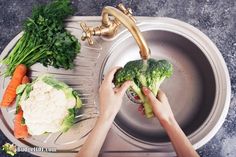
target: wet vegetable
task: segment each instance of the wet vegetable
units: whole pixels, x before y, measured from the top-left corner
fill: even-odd
[[[153,117],[153,113],[152,108],[145,96],[142,92],[141,88],[144,86],[149,88],[153,93],[155,95],[157,95],[157,93],[161,84],[165,79],[170,77],[172,75],[173,71],[173,67],[171,63],[166,60],[161,60],[149,59],[148,61],[147,59],[147,64],[144,64],[143,60],[136,60],[128,62],[126,65],[115,74],[114,82],[116,86],[116,87],[120,87],[125,81],[129,80],[133,81],[133,85],[131,88],[137,95],[143,103],[145,116],[149,118]]]

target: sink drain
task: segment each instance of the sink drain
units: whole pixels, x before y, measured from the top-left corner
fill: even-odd
[[[129,99],[130,100],[134,103],[139,104],[139,105],[143,103],[142,102],[138,96],[135,92],[129,89],[129,90],[126,91],[127,96]]]

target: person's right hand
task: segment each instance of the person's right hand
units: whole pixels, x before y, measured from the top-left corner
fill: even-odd
[[[153,111],[155,115],[158,119],[163,127],[166,131],[171,141],[176,152],[177,156],[182,157],[199,157],[199,156],[186,136],[180,127],[175,119],[172,111],[165,93],[160,90],[159,91],[156,98],[153,94],[148,88],[144,87],[143,86],[142,90],[145,95],[148,99],[149,102],[152,107]]]
[[[169,123],[173,121],[174,120],[174,116],[168,101],[168,99],[165,93],[160,90],[159,91],[156,98],[154,95],[147,87],[143,87],[142,90],[145,95],[148,99],[149,102],[152,107],[154,113],[156,117],[157,117],[163,127],[166,123]]]

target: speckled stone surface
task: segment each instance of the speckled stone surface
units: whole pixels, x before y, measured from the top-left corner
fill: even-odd
[[[204,146],[198,150],[199,154],[204,157],[236,157],[236,79],[236,0],[141,0],[137,1],[131,0],[130,1],[126,0],[122,1],[118,0],[81,0],[79,1],[75,0],[71,2],[76,10],[75,15],[100,15],[102,8],[107,5],[114,6],[120,2],[122,2],[133,9],[133,14],[137,16],[161,16],[175,18],[186,22],[196,27],[209,36],[211,40],[215,43],[221,52],[227,64],[230,75],[232,88],[231,103],[228,115],[223,125],[214,138]],[[1,52],[4,48],[13,37],[21,31],[22,27],[22,23],[26,17],[31,15],[32,6],[39,4],[48,2],[48,0],[29,0],[25,1],[19,0],[0,0],[0,50]],[[0,146],[7,142],[11,142],[0,132]],[[27,153],[18,153],[17,157],[29,157],[34,156]],[[0,157],[5,157],[6,155],[0,151]]]

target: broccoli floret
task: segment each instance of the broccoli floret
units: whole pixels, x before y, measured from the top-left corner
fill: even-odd
[[[147,99],[142,92],[141,88],[144,86],[148,87],[153,93],[155,95],[157,95],[157,93],[161,84],[164,80],[165,78],[169,78],[172,74],[173,73],[173,69],[172,64],[165,60],[161,60],[149,59],[146,63],[142,60],[136,60],[128,62],[124,67],[116,72],[114,79],[114,83],[116,87],[120,87],[125,81],[130,80],[134,82],[134,84],[131,88],[139,97],[140,99],[143,103],[146,117],[149,118],[153,117],[153,114],[152,109]]]

